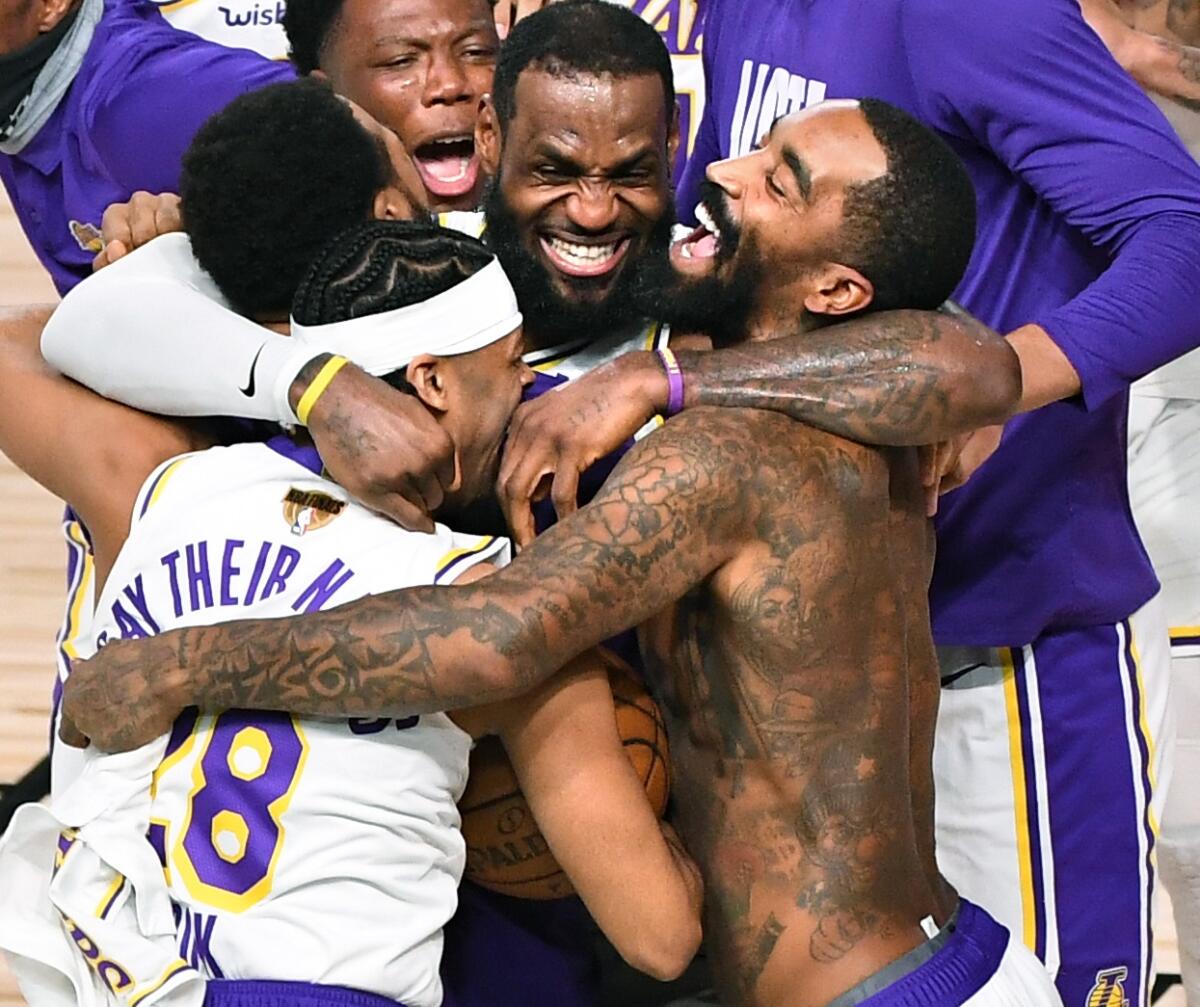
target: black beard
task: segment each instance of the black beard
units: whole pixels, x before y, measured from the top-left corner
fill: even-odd
[[[666,253],[650,259],[639,275],[634,297],[645,313],[681,332],[703,332],[711,335],[715,347],[732,345],[747,339],[749,321],[755,309],[757,292],[766,274],[762,257],[752,239],[745,239],[728,211],[723,190],[706,180],[699,190],[703,201],[721,232],[722,243],[714,260],[714,272],[699,279],[677,272]],[[722,275],[721,270],[732,262],[739,247],[741,251],[733,268]]]
[[[658,317],[654,311],[646,312],[645,299],[637,295],[641,285],[640,273],[651,270],[658,260],[666,261],[674,215],[673,202],[645,239],[640,251],[630,250],[610,291],[600,303],[581,303],[562,296],[556,288],[547,267],[527,248],[514,215],[505,201],[497,177],[489,184],[484,201],[486,224],[485,241],[500,261],[516,293],[531,344],[545,347],[582,338],[592,340],[608,335],[646,317]]]

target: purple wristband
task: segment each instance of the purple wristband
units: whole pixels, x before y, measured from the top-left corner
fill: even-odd
[[[655,351],[666,372],[668,383],[668,401],[666,413],[668,418],[680,413],[684,407],[684,378],[674,353],[668,348],[662,348]]]

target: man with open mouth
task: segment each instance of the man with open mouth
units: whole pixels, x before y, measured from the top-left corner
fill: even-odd
[[[430,205],[439,210],[473,210],[479,205],[483,178],[473,136],[480,99],[490,90],[499,44],[489,0],[444,0],[435,5],[419,0],[289,0],[285,20],[292,60],[300,72],[327,78],[338,93],[348,97],[397,134],[414,159],[428,193]]]

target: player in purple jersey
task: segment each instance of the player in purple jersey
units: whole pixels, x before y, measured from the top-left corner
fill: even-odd
[[[292,70],[246,51],[227,49],[168,27],[152,4],[138,0],[41,0],[6,8],[0,28],[0,119],[9,119],[0,139],[0,174],[27,237],[61,293],[88,275],[98,251],[103,210],[139,190],[176,191],[181,156],[200,124],[236,96],[270,82],[291,78]],[[41,18],[28,16],[28,11],[45,12]]]

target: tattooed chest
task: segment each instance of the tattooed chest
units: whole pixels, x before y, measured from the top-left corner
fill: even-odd
[[[750,759],[771,761],[783,778],[798,778],[809,770],[813,752],[831,735],[870,720],[879,703],[872,697],[879,685],[862,666],[845,673],[832,673],[845,660],[828,641],[835,639],[818,608],[807,604],[799,590],[769,568],[740,584],[728,600],[696,591],[642,627],[642,648],[667,710],[678,730],[695,745],[728,760]]]

